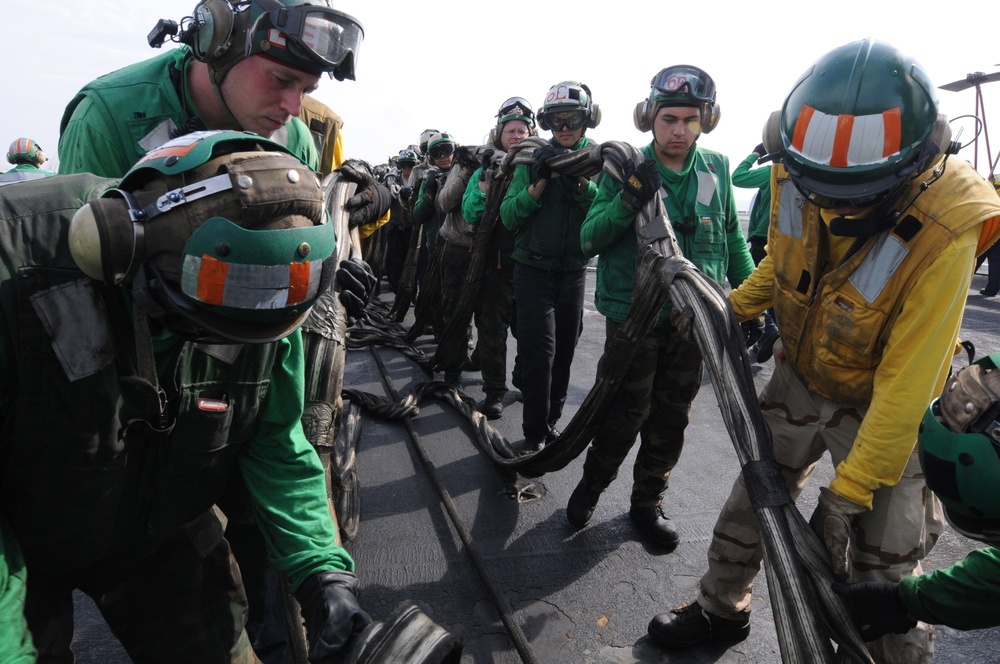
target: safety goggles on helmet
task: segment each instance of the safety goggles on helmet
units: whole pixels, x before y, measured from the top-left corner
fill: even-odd
[[[654,102],[669,101],[685,102],[698,104],[714,102],[716,95],[716,87],[714,81],[708,74],[696,67],[685,65],[679,65],[663,69],[654,76],[650,83],[651,87],[650,100]]]
[[[513,120],[520,120],[526,122],[531,127],[534,123],[534,114],[530,103],[522,97],[512,97],[503,102],[497,114],[498,121],[498,125],[502,125],[506,122]]]
[[[287,6],[275,0],[256,0],[263,10],[247,33],[246,54],[262,53],[291,62],[297,66],[328,72],[338,80],[350,79],[355,81],[355,69],[360,47],[364,34],[362,25],[351,16],[323,5],[297,5]]]
[[[587,115],[586,111],[581,110],[577,111],[570,111],[550,112],[546,114],[546,122],[553,131],[558,131],[567,128],[570,130],[576,130],[584,127],[587,121]]]
[[[428,153],[431,159],[438,159],[452,155],[455,151],[455,144],[452,142],[441,142],[429,148]]]

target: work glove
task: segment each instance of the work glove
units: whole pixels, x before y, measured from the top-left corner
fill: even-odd
[[[758,316],[741,323],[741,330],[743,334],[746,347],[750,348],[756,343],[763,333],[765,323],[762,316]]]
[[[372,622],[372,618],[360,606],[357,599],[358,583],[355,574],[346,571],[333,570],[320,572],[307,578],[296,593],[296,597],[301,607],[309,645],[309,661],[314,664],[322,662],[344,661],[353,638]]]
[[[391,206],[391,196],[387,187],[376,181],[369,165],[364,160],[350,159],[336,170],[348,181],[356,183],[356,193],[346,202],[345,207],[349,214],[349,226],[353,228],[371,223],[382,217]]]
[[[625,165],[626,176],[622,183],[621,200],[624,205],[631,210],[640,210],[651,200],[655,197],[656,193],[661,188],[661,179],[656,165],[653,160],[646,160],[635,166],[633,160],[628,160]]]
[[[469,146],[459,146],[456,150],[456,158],[459,164],[464,167],[474,168],[480,165],[475,155],[475,149]]]
[[[493,165],[493,158],[496,152],[493,148],[486,148],[482,153],[480,159],[480,165],[483,171],[489,170]]]
[[[899,584],[895,582],[864,582],[860,583],[833,583],[831,587],[839,595],[843,597],[860,632],[861,637],[866,641],[871,641],[890,633],[903,634],[916,626],[917,620],[911,616],[902,600],[899,590]]]
[[[754,348],[754,357],[756,362],[763,363],[770,359],[773,354],[773,348],[780,335],[777,327],[772,324],[768,325],[766,321],[763,332],[757,341]]]
[[[398,198],[401,202],[405,202],[409,200],[413,192],[413,188],[409,186],[404,186],[399,190],[399,194]]]
[[[810,519],[810,524],[831,555],[831,567],[836,580],[847,581],[851,572],[851,539],[854,518],[868,511],[865,507],[860,506],[836,494],[827,487],[821,487],[818,504]]]
[[[441,181],[445,178],[445,174],[437,170],[429,170],[426,176],[424,190],[428,197],[434,198],[439,188]]]
[[[555,151],[550,146],[544,146],[535,149],[532,162],[530,184],[534,185],[537,181],[550,178],[552,174],[552,170],[545,162],[549,159],[555,156]]]
[[[369,265],[363,260],[356,258],[341,261],[336,272],[336,278],[341,287],[339,298],[350,318],[358,318],[370,302],[376,287],[376,279]]]
[[[754,148],[752,152],[756,154],[760,157],[766,156],[767,151],[763,143],[760,143]]]

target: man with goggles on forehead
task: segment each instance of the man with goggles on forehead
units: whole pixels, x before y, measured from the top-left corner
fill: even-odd
[[[600,111],[586,85],[573,81],[564,81],[551,87],[537,116],[539,127],[554,133],[550,143],[534,149],[533,162],[516,166],[500,210],[503,225],[514,233],[513,272],[517,327],[517,352],[523,401],[522,425],[526,449],[536,449],[559,435],[556,426],[566,400],[572,360],[581,331],[586,267],[590,261],[581,251],[578,239],[581,225],[596,191],[594,183],[584,178],[565,177],[553,172],[547,162],[560,152],[586,148],[592,143],[584,136],[586,129],[596,127],[600,120]]]
[[[151,46],[160,47],[167,38],[183,45],[151,59],[122,68],[87,84],[68,105],[61,122],[59,148],[61,173],[88,172],[107,177],[120,177],[149,150],[174,137],[198,129],[233,129],[250,131],[286,145],[308,164],[318,167],[318,154],[307,126],[299,120],[304,95],[315,90],[323,72],[340,80],[355,78],[355,64],[364,30],[354,18],[330,8],[325,0],[203,0],[180,24],[162,19],[149,36]]]
[[[695,144],[699,137],[715,128],[719,115],[713,80],[700,68],[682,65],[665,68],[652,78],[649,96],[637,105],[633,119],[639,131],[652,131],[652,141],[641,149],[642,162],[626,166],[627,177],[621,185],[609,176],[602,176],[592,205],[582,227],[581,242],[585,255],[599,256],[595,305],[606,318],[606,339],[611,344],[631,308],[638,250],[634,223],[639,211],[661,191],[666,212],[683,255],[716,283],[739,285],[754,268],[738,219],[731,183],[729,161],[724,155]],[[588,452],[582,478],[567,504],[567,520],[576,528],[584,527],[592,516],[600,495],[613,481],[639,435],[640,445],[634,464],[629,516],[641,536],[666,552],[674,550],[680,537],[662,506],[669,477],[680,456],[693,402],[702,379],[702,356],[696,341],[684,338],[671,321],[672,303],[668,301],[660,312],[656,326],[637,345],[636,352],[611,407]]]
[[[507,393],[507,338],[513,314],[513,261],[514,235],[501,223],[495,223],[492,229],[485,262],[480,295],[476,304],[475,317],[478,339],[477,345],[478,363],[481,368],[485,398],[477,407],[489,419],[497,419],[502,415],[504,398]],[[504,157],[507,151],[534,133],[535,121],[531,104],[522,97],[513,97],[504,101],[498,110],[496,126],[489,133],[489,144],[481,151],[480,167],[472,176],[463,195],[462,215],[469,224],[478,226],[486,210],[487,193],[494,182],[491,176],[496,166]],[[515,379],[520,385],[518,361],[515,357]]]
[[[921,561],[942,531],[941,505],[926,489],[915,442],[926,407],[941,391],[950,369],[976,258],[1000,234],[1000,201],[990,185],[963,160],[948,158],[954,151],[946,117],[939,115],[934,86],[918,63],[885,43],[867,39],[844,45],[823,56],[799,79],[764,129],[766,152],[780,153],[781,162],[772,165],[772,198],[767,253],[746,281],[728,295],[737,318],[746,321],[772,306],[782,334],[774,349],[774,373],[760,394],[762,414],[772,436],[773,454],[793,501],[801,494],[818,461],[828,452],[835,467],[835,479],[821,489],[810,523],[829,554],[832,573],[841,582],[895,582],[921,572]],[[719,516],[708,552],[708,567],[695,602],[653,618],[648,629],[655,642],[673,649],[748,637],[752,584],[763,563],[759,527],[744,478],[740,476]],[[887,634],[867,646],[875,662],[931,662],[933,630],[919,622],[905,634]]]
[[[249,131],[282,144],[312,169],[323,172],[343,166],[343,144],[336,117],[325,105],[307,104],[308,94],[316,89],[323,73],[340,80],[353,79],[364,29],[357,20],[330,7],[327,0],[201,0],[180,24],[162,19],[148,37],[150,45],[158,48],[168,39],[181,43],[179,47],[101,77],[84,86],[67,107],[62,118],[59,150],[61,174],[87,172],[106,177],[119,178],[151,151],[168,140],[201,129],[235,129]],[[333,383],[314,377],[342,374],[343,340],[328,339],[323,332],[335,326],[310,319],[302,329],[309,362],[306,394],[309,441],[320,447],[332,443],[333,429],[312,421],[311,412],[323,412],[320,422],[338,419],[339,406],[313,394]],[[352,227],[375,223],[386,216],[391,199],[386,188],[375,181],[368,168],[344,168],[341,172],[358,183],[357,194],[347,202]],[[252,517],[229,512],[229,529],[251,597],[251,633],[257,631],[262,604],[253,593],[262,591],[263,560],[256,567],[247,552],[261,548],[237,543],[236,529],[244,529],[249,542],[258,538]],[[359,316],[374,287],[374,278],[365,262],[354,259],[341,262],[341,274],[359,286],[362,294],[351,313]]]

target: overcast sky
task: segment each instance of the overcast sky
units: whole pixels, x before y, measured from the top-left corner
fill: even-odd
[[[324,77],[316,96],[343,116],[346,154],[380,164],[418,137],[425,127],[451,132],[461,144],[484,143],[499,104],[510,96],[524,96],[537,108],[549,86],[569,78],[587,83],[602,111],[602,123],[587,133],[594,141],[619,140],[642,146],[651,140],[633,127],[632,108],[648,94],[650,78],[661,68],[675,64],[698,65],[715,79],[722,111],[720,125],[700,143],[728,155],[734,166],[760,142],[761,129],[771,110],[777,110],[790,87],[812,62],[834,47],[869,36],[887,41],[920,61],[937,86],[963,78],[972,71],[1000,71],[1000,13],[992,3],[961,1],[932,4],[933,10],[918,10],[919,3],[892,3],[882,0],[780,3],[714,2],[537,2],[483,3],[474,0],[334,1],[334,6],[360,20],[366,30],[355,81],[340,82]],[[0,145],[20,136],[34,137],[52,158],[47,168],[56,168],[59,120],[66,104],[82,85],[102,74],[157,54],[145,40],[159,17],[177,20],[192,13],[196,0],[2,0],[8,20],[1,49],[5,95],[0,103]],[[982,86],[994,157],[1000,152],[1000,81]],[[975,112],[975,90],[939,93],[942,111],[952,117]],[[979,171],[988,175],[985,144],[980,140]],[[752,191],[737,190],[738,202],[749,201]],[[972,163],[972,145],[959,155]],[[971,124],[962,139],[972,139]]]

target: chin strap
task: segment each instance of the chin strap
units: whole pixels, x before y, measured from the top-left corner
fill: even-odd
[[[885,231],[893,227],[906,210],[910,208],[921,194],[925,191],[944,174],[948,157],[947,153],[940,166],[931,171],[931,177],[920,184],[916,193],[904,204],[893,210],[893,207],[908,187],[901,185],[882,202],[868,218],[860,220],[850,220],[840,217],[833,218],[829,224],[829,230],[832,235],[856,238],[838,265],[843,265],[848,259],[862,247],[869,237]]]

